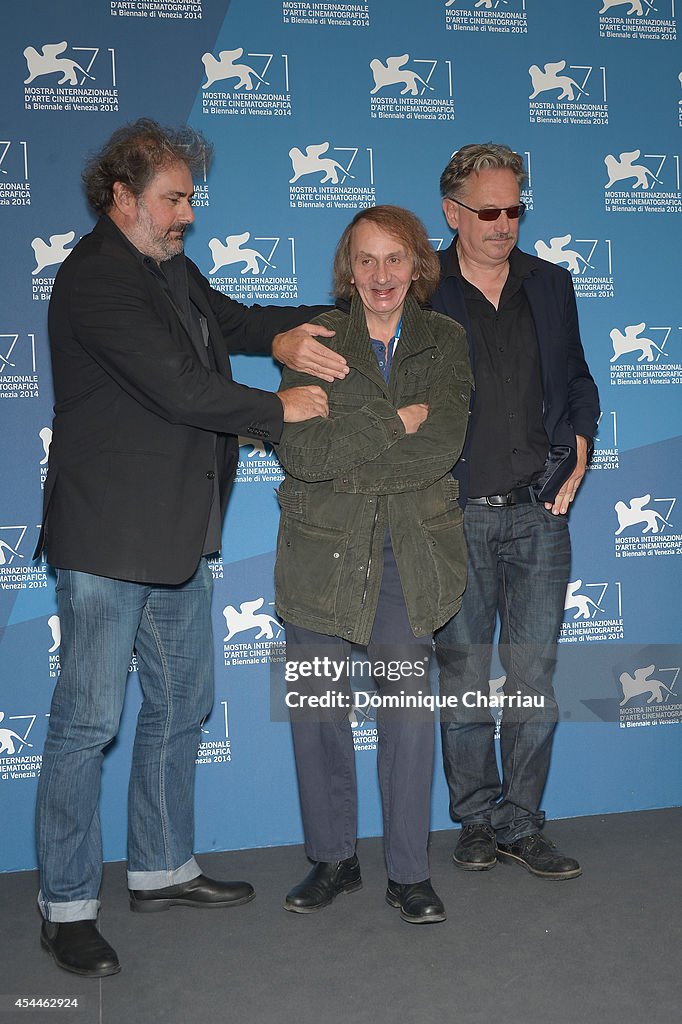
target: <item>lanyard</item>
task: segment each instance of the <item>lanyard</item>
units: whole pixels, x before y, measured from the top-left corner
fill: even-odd
[[[393,340],[392,357],[395,353],[395,350],[399,341],[402,329],[403,319],[401,315]]]

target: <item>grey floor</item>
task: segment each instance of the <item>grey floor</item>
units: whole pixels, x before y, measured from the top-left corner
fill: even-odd
[[[385,878],[380,840],[364,840],[358,844],[365,888],[314,915],[295,915],[281,910],[283,895],[309,868],[300,846],[210,855],[200,858],[205,871],[218,877],[247,878],[257,886],[257,901],[235,910],[196,911],[179,907],[161,914],[139,915],[128,912],[123,863],[106,865],[100,928],[118,952],[124,969],[118,976],[99,980],[82,979],[59,970],[39,945],[39,918],[34,906],[36,875],[32,872],[0,875],[0,1024],[45,1020],[75,1024],[164,1021],[168,1024],[294,1024],[380,1024],[390,1021],[412,1024],[435,1022],[527,1024],[674,1024],[681,1020],[682,972],[681,883],[682,810],[674,809],[552,822],[546,831],[564,851],[581,859],[584,876],[568,882],[542,882],[518,867],[501,864],[485,873],[463,873],[450,862],[456,832],[434,832],[431,844],[432,879],[448,910],[447,922],[429,926],[407,925],[384,901]],[[16,997],[78,997],[79,1009],[37,1012],[13,1008]]]

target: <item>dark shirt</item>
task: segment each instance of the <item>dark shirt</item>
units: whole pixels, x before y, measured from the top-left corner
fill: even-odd
[[[550,443],[543,424],[543,393],[536,333],[530,309],[523,288],[523,280],[532,270],[523,253],[517,249],[512,250],[508,277],[501,294],[498,309],[473,285],[462,277],[454,245],[447,265],[448,271],[461,279],[464,298],[471,323],[471,343],[474,361],[476,394],[470,427],[470,477],[469,492],[472,497],[506,493],[516,487],[531,484],[543,471]]]
[[[215,361],[209,341],[208,326],[206,319],[190,299],[186,265],[184,254],[180,254],[158,266],[153,260],[149,261],[160,276],[165,277],[171,298],[189,329],[194,347],[203,365],[209,369],[216,370]],[[202,553],[206,555],[219,551],[222,543],[222,519],[220,507],[219,481],[217,462],[214,455],[214,471],[212,501]]]

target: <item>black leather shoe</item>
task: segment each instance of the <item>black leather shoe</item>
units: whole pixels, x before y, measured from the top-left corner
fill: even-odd
[[[121,968],[116,952],[102,936],[97,929],[95,921],[90,919],[70,922],[57,922],[43,921],[41,932],[41,947],[50,953],[58,966],[70,972],[87,977],[102,977],[118,973]]]
[[[357,855],[342,861],[316,863],[306,877],[287,894],[284,904],[284,909],[296,913],[311,913],[328,906],[337,895],[355,892],[362,888],[362,881]]]
[[[496,863],[496,840],[494,830],[488,825],[484,823],[474,823],[463,826],[460,838],[456,845],[453,855],[453,861],[459,867],[465,870],[488,870],[494,867]]]
[[[538,832],[520,839],[510,844],[497,843],[498,857],[508,863],[517,862],[532,874],[542,878],[558,880],[569,879],[580,876],[582,872],[579,864],[575,859],[563,856],[550,841]]]
[[[442,902],[433,889],[429,878],[418,883],[404,884],[397,883],[389,879],[386,894],[386,902],[391,906],[400,910],[400,916],[405,922],[418,924],[435,923],[446,920],[446,913]]]
[[[131,910],[138,912],[149,912],[162,911],[174,906],[188,906],[202,908],[222,908],[242,905],[254,899],[256,895],[254,889],[248,882],[236,881],[224,881],[213,880],[201,874],[187,882],[154,890],[129,890],[130,904]]]

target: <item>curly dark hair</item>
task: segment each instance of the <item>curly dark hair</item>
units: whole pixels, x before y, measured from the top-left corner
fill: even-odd
[[[171,129],[164,128],[150,118],[142,118],[118,128],[99,152],[89,159],[82,174],[87,199],[97,213],[107,213],[113,205],[113,184],[121,181],[135,197],[139,197],[158,171],[178,162],[185,163],[193,175],[206,173],[212,154],[212,145],[198,132],[187,126]]]
[[[409,210],[393,205],[381,205],[360,210],[346,228],[338,242],[333,265],[334,293],[337,298],[350,299],[356,290],[352,282],[353,275],[351,266],[350,247],[353,229],[363,221],[373,224],[401,241],[413,258],[415,271],[419,276],[411,285],[409,291],[418,303],[424,303],[437,287],[440,276],[440,262],[429,241],[426,230],[420,220]]]

